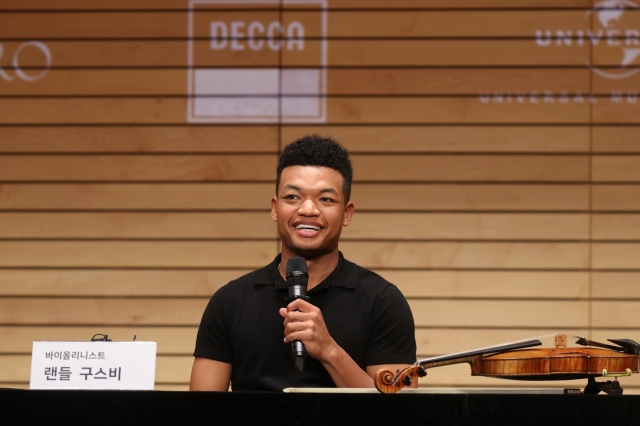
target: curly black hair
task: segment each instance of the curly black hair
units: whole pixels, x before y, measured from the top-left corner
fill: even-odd
[[[293,166],[321,166],[333,169],[339,172],[343,178],[343,183],[342,187],[346,204],[350,198],[351,186],[353,175],[353,171],[348,151],[341,145],[331,138],[317,135],[310,135],[301,138],[286,146],[280,156],[277,168],[276,187],[276,196],[277,194],[282,172],[286,167]]]

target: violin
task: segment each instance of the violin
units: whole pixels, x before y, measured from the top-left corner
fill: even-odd
[[[517,380],[549,380],[590,379],[584,393],[597,393],[601,391],[614,394],[622,394],[622,389],[617,382],[595,382],[595,377],[612,377],[627,376],[640,371],[640,345],[632,340],[624,339],[609,339],[615,346],[593,341],[577,336],[571,336],[577,339],[576,343],[585,346],[596,346],[592,348],[566,348],[567,336],[563,332],[539,337],[555,336],[556,348],[524,349],[543,344],[538,339],[528,339],[420,360],[408,367],[397,371],[395,375],[389,370],[378,370],[374,380],[377,389],[384,393],[394,393],[409,385],[418,377],[426,377],[428,368],[463,363],[470,363],[472,376],[484,376]]]

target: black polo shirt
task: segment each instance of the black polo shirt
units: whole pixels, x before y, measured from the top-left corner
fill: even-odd
[[[250,273],[223,286],[212,297],[204,313],[198,332],[194,356],[211,359],[232,364],[231,388],[235,391],[279,391],[288,387],[336,387],[331,377],[319,361],[309,356],[304,373],[295,373],[291,352],[291,343],[284,343],[284,328],[279,309],[286,306],[284,300],[288,295],[287,283],[278,272],[280,254],[270,265]],[[339,261],[334,271],[320,284],[308,292],[311,303],[320,308],[330,335],[364,371],[366,366],[384,364],[409,364],[416,361],[416,349],[413,318],[408,304],[398,288],[378,275],[347,260],[340,254]]]

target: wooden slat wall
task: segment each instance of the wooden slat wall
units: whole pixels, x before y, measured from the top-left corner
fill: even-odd
[[[0,5],[0,381],[0,386],[28,387],[32,340],[85,340],[98,331],[118,340],[153,340],[158,342],[157,389],[187,389],[197,324],[210,295],[231,279],[269,262],[278,252],[277,232],[268,214],[278,152],[297,137],[314,132],[335,137],[351,151],[356,172],[352,198],[358,211],[340,246],[347,257],[397,283],[409,301],[415,317],[419,358],[563,330],[597,340],[622,337],[640,340],[640,285],[640,149],[639,104],[640,73],[625,79],[606,79],[588,69],[589,61],[609,72],[619,71],[619,51],[605,43],[578,42],[577,31],[594,30],[594,19],[585,19],[596,0],[453,0],[421,1],[327,0],[326,123],[188,124],[187,119],[188,0],[41,1],[4,0]],[[323,34],[316,23],[307,28],[304,52],[262,50],[252,55],[226,53],[195,57],[195,67],[316,67]],[[194,20],[231,19],[319,22],[319,10],[275,3],[238,6],[226,13],[213,4],[198,10]],[[519,383],[469,376],[467,366],[432,369],[420,386],[515,386]],[[17,48],[33,39],[45,44],[51,53],[51,67],[44,73],[42,52],[24,48],[18,59],[23,74],[40,79],[19,78],[11,60]],[[572,30],[573,40],[553,40],[546,48],[536,45],[535,30]],[[208,52],[208,33],[197,30],[193,51]],[[622,379],[627,393],[640,393],[640,377]],[[637,28],[638,14],[626,11],[628,28]],[[526,386],[551,386],[545,381]]]

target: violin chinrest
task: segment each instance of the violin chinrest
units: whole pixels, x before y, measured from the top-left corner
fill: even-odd
[[[624,352],[628,354],[639,355],[640,353],[640,345],[636,342],[632,340],[628,339],[607,339],[607,340],[620,346],[624,349]]]

